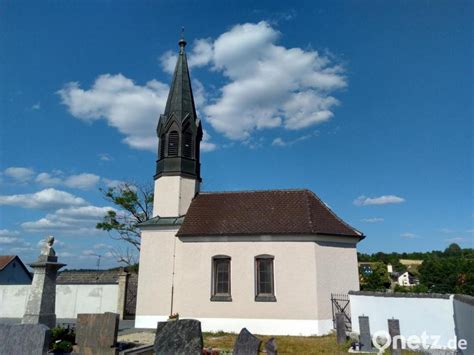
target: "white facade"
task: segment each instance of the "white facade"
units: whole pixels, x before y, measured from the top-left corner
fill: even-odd
[[[198,180],[179,176],[162,176],[155,180],[154,189],[154,202],[153,217],[157,216],[164,217],[175,217],[185,215],[190,205],[192,200],[199,191],[200,184]]]
[[[411,278],[409,273],[408,271],[402,274],[398,277],[398,284],[401,286],[409,287],[410,286],[414,286],[414,283],[411,282]]]
[[[331,293],[346,293],[350,290],[358,290],[357,257],[354,237],[290,236],[175,237],[179,228],[145,228],[142,233],[136,320],[135,326],[139,328],[155,328],[158,321],[166,320],[171,313],[179,313],[180,318],[193,318],[201,321],[203,331],[222,331],[239,332],[244,326],[254,333],[277,335],[326,335],[332,328]],[[255,256],[265,254],[274,256],[274,274],[275,302],[259,302],[255,300]],[[231,258],[231,288],[232,302],[211,301],[212,258],[217,255],[225,255]]]

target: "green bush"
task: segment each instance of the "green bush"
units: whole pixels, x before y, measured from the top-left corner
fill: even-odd
[[[57,326],[51,329],[50,350],[61,352],[72,352],[73,348],[72,347],[75,342],[75,333],[72,328],[66,327]]]

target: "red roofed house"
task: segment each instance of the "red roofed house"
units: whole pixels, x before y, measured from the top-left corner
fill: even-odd
[[[201,123],[196,114],[184,47],[186,43],[182,38],[176,67],[165,111],[158,122],[159,151],[155,179],[154,218],[141,224],[142,237],[135,327],[156,328],[157,322],[167,320],[170,314],[179,313],[180,318],[194,318],[201,321],[203,331],[227,331],[238,332],[244,327],[257,334],[284,334],[301,335],[327,334],[333,327],[331,301],[331,293],[343,293],[359,289],[356,244],[365,237],[334,214],[315,194],[307,190],[287,190],[220,192],[200,192],[200,142],[202,138]]]
[[[0,285],[19,284],[31,284],[32,280],[32,276],[18,256],[14,255],[9,256],[0,256]]]

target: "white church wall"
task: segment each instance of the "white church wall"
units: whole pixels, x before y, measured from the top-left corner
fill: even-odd
[[[91,284],[83,284],[65,285],[61,284],[56,286],[56,306],[55,310],[57,319],[76,318],[78,313],[93,313],[114,312],[118,313],[118,295],[119,289],[118,284],[109,284],[105,285]],[[22,318],[25,311],[27,297],[30,291],[30,285],[0,285],[0,318]]]
[[[332,314],[331,293],[346,294],[350,291],[359,291],[359,280],[356,244],[327,242],[316,242],[316,269],[319,271],[316,276],[317,286],[318,319],[329,319],[331,328],[332,328]]]
[[[198,191],[199,189],[199,183],[196,179],[192,179],[179,176],[162,176],[156,180],[154,186],[154,197],[155,195],[153,216],[168,217],[174,217],[186,214],[192,200]]]
[[[173,258],[176,239],[177,228],[164,228],[160,231],[152,230],[143,230],[141,236],[140,265],[138,279],[137,302],[136,315],[161,315],[167,319],[171,309],[171,291],[173,267]],[[135,327],[141,327],[138,320]],[[156,323],[152,326],[156,327]]]
[[[244,325],[251,331],[263,334],[274,334],[311,335],[328,333],[332,328],[332,318],[330,300],[330,292],[347,292],[351,289],[358,289],[357,261],[354,248],[345,248],[341,250],[333,245],[328,247],[317,246],[314,241],[314,236],[310,238],[290,236],[232,237],[215,237],[175,238],[176,228],[162,231],[146,229],[142,233],[142,241],[137,308],[136,327],[156,327],[156,321],[166,320],[171,311],[171,294],[173,266],[172,254],[177,255],[174,264],[174,288],[173,313],[179,313],[181,318],[196,318],[201,320],[204,331],[214,331],[221,330],[239,332]],[[269,254],[274,256],[274,277],[276,302],[255,302],[255,280],[254,257],[261,254]],[[212,256],[225,255],[231,257],[231,302],[221,302],[211,301]],[[340,281],[321,296],[317,295],[317,278],[324,273],[324,280],[328,280],[332,277],[342,277]],[[333,265],[336,260],[339,269],[328,271],[328,265]],[[327,241],[334,240],[334,237],[321,237]],[[321,287],[327,287],[326,281],[321,280]],[[353,266],[354,270],[345,270]],[[319,255],[315,249],[320,248]]]

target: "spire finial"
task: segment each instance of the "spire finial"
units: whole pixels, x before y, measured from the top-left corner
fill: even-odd
[[[180,47],[180,52],[181,54],[184,50],[184,46],[185,47],[187,43],[184,38],[184,25],[181,30],[181,35],[180,39],[178,43]]]

